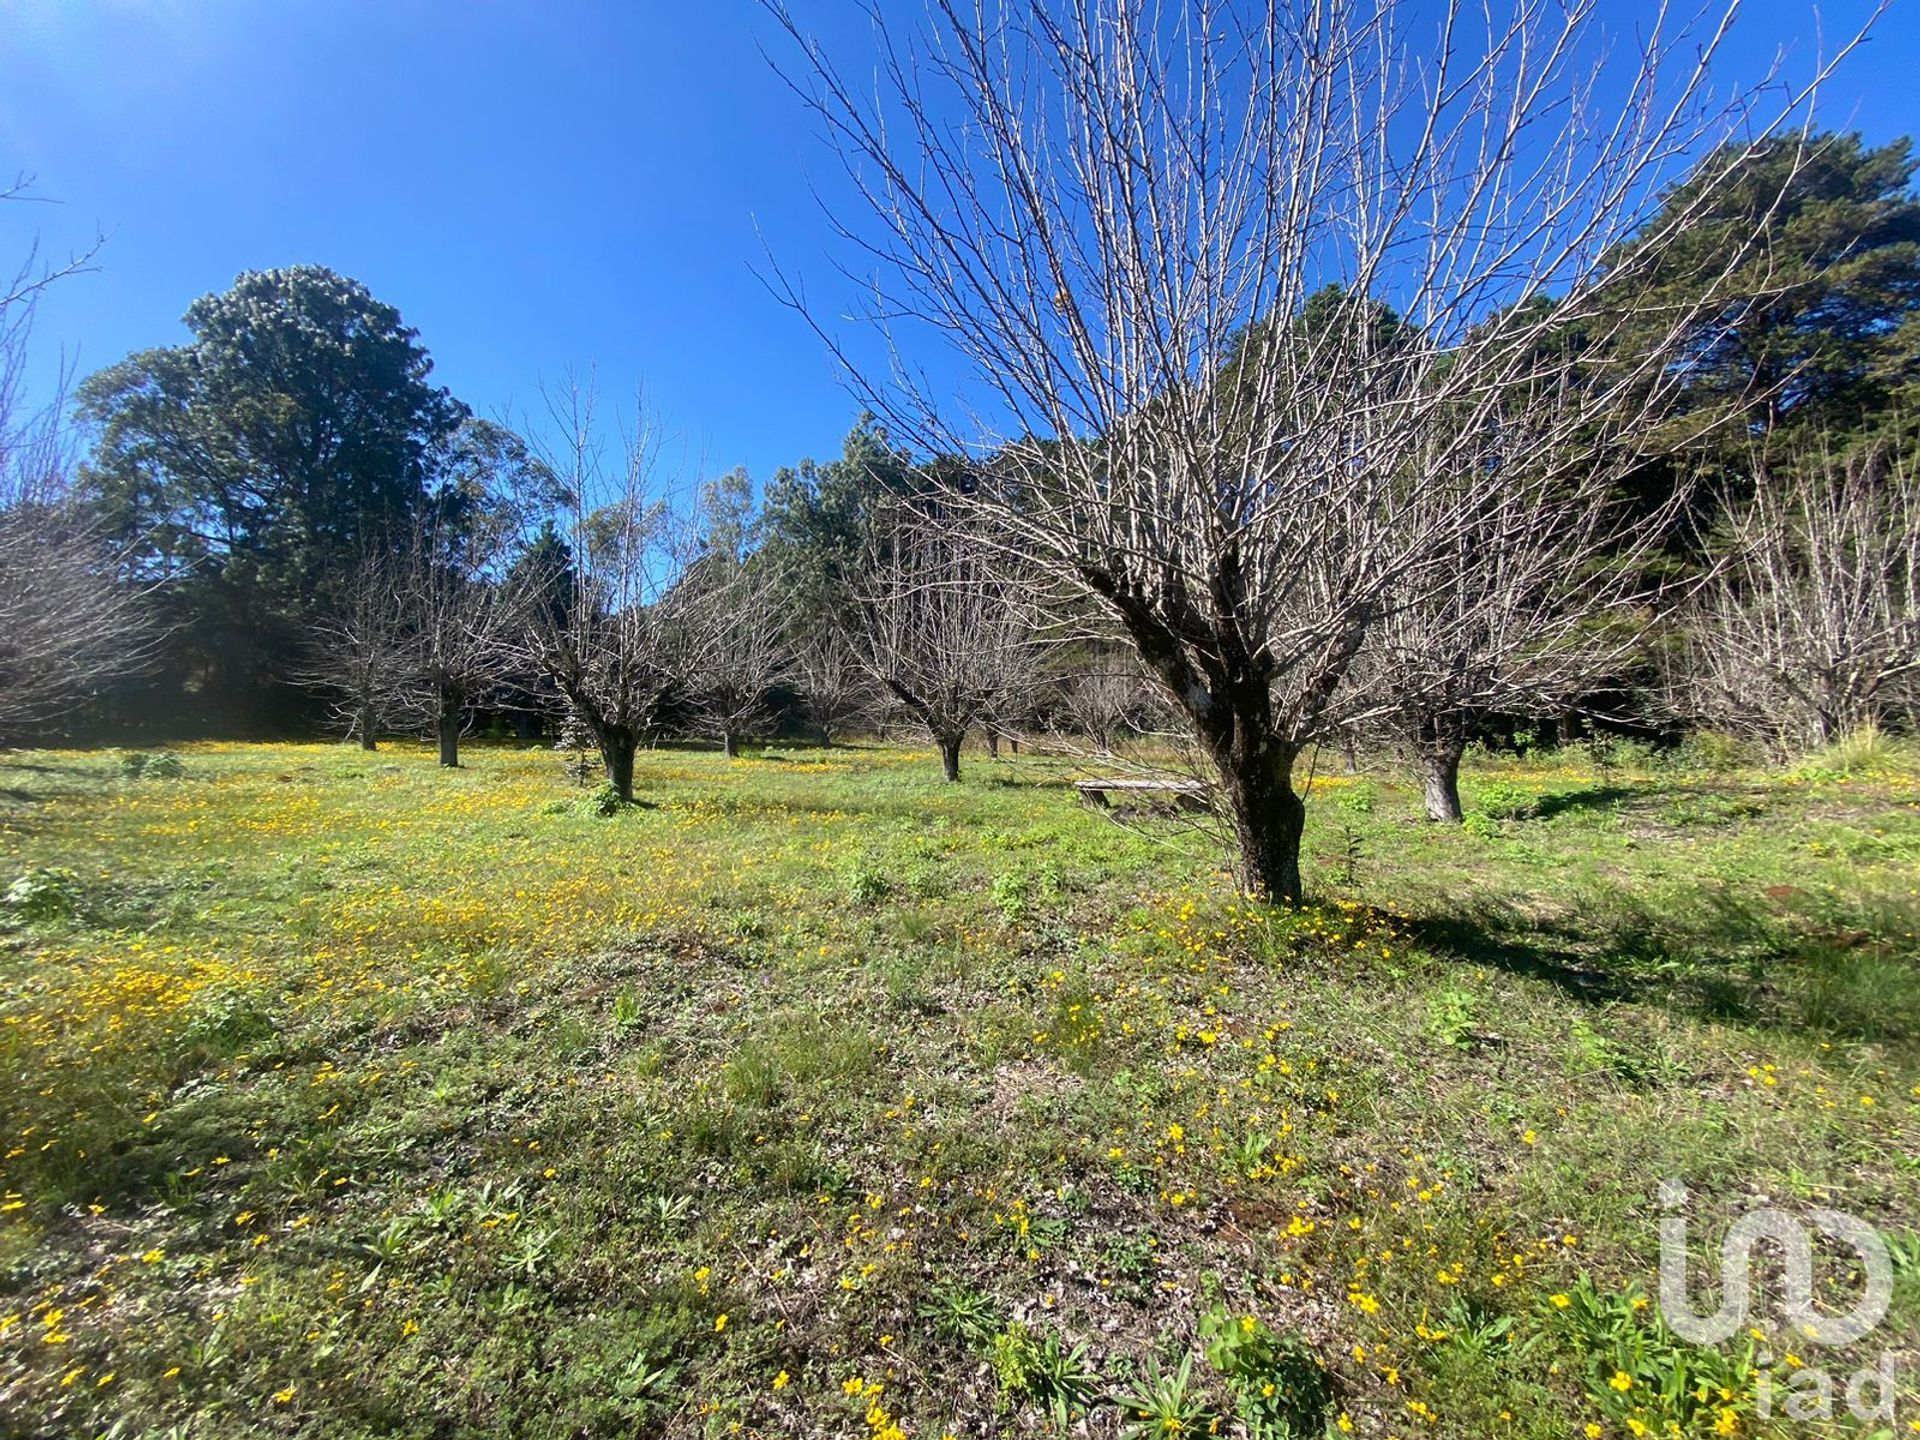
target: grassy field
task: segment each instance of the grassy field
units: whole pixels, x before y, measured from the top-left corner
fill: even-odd
[[[969,758],[965,783],[942,786],[932,755],[887,748],[642,755],[642,809],[594,815],[547,752],[475,748],[469,769],[443,774],[423,749],[216,745],[182,751],[183,774],[128,777],[110,752],[0,756],[0,933],[0,1433],[144,1436],[979,1436],[1001,1434],[1540,1437],[1828,1433],[1759,1417],[1759,1386],[1896,1351],[1898,1434],[1920,1430],[1920,777],[1884,752],[1789,774],[1479,761],[1462,831],[1421,824],[1415,793],[1390,772],[1319,779],[1309,809],[1309,908],[1269,909],[1239,899],[1207,844],[1156,819],[1126,825],[1076,804],[1064,761]],[[1880,1227],[1900,1260],[1892,1318],[1839,1360],[1762,1328],[1712,1350],[1677,1341],[1655,1307],[1658,1181],[1671,1175],[1692,1189],[1696,1259],[1749,1203],[1841,1207]]]

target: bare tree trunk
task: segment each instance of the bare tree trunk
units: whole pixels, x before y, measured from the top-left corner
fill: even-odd
[[[960,753],[963,737],[959,735],[937,736],[937,742],[941,755],[944,779],[950,783],[959,781],[960,775]]]
[[[1414,759],[1414,767],[1420,780],[1427,817],[1430,821],[1460,825],[1464,819],[1458,784],[1459,765],[1465,746],[1458,742],[1417,749]]]
[[[1300,859],[1305,813],[1305,803],[1290,782],[1296,752],[1290,744],[1249,736],[1246,743],[1234,743],[1213,753],[1237,842],[1240,884],[1245,891],[1275,902],[1298,903],[1304,895]]]
[[[1419,717],[1411,745],[1414,770],[1421,784],[1426,813],[1429,821],[1458,825],[1464,820],[1458,785],[1459,769],[1466,745],[1467,725],[1459,714],[1430,714]]]
[[[612,784],[622,801],[632,802],[635,753],[638,747],[637,738],[632,732],[623,730],[609,730],[595,737],[605,768],[608,783]]]
[[[985,739],[990,756],[997,759],[1000,753],[1000,735],[992,726],[984,727]]]
[[[730,728],[723,732],[722,738],[723,742],[723,754],[725,758],[730,760],[736,758],[737,744],[735,734]]]
[[[354,729],[361,750],[370,752],[377,750],[377,744],[373,706],[369,703],[364,703],[358,710],[355,718]]]
[[[439,764],[444,768],[460,768],[459,741],[463,708],[462,697],[457,690],[442,688],[436,722],[439,751]]]

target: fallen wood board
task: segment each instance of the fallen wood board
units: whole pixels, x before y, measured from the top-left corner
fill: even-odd
[[[1149,796],[1160,794],[1171,796],[1182,809],[1206,809],[1210,787],[1203,782],[1191,780],[1114,780],[1088,780],[1075,782],[1075,787],[1084,801],[1103,808],[1107,806],[1109,794]]]

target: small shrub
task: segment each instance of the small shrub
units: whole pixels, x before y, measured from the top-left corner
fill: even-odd
[[[170,752],[149,753],[140,751],[122,752],[119,758],[120,771],[127,779],[178,779],[185,773],[184,763],[179,756]]]
[[[860,865],[848,874],[845,887],[846,897],[851,904],[862,907],[872,907],[885,898],[892,888],[887,878],[879,872]]]
[[[1509,781],[1489,780],[1480,783],[1476,788],[1474,799],[1475,813],[1492,820],[1525,819],[1533,813],[1537,804],[1537,796],[1522,787]]]
[[[82,889],[78,875],[70,869],[59,867],[29,869],[14,880],[0,901],[10,913],[29,922],[70,919],[77,914],[82,898]]]
[[[619,794],[618,788],[609,781],[599,785],[582,798],[580,805],[584,813],[603,818],[613,817],[632,804]]]
[[[1342,883],[1349,890],[1356,885],[1359,865],[1365,852],[1364,839],[1359,829],[1343,820],[1339,830],[1340,842],[1337,857]]]
[[[1754,1389],[1760,1374],[1751,1338],[1730,1353],[1684,1341],[1675,1336],[1658,1310],[1635,1284],[1618,1293],[1601,1293],[1584,1273],[1570,1291],[1549,1297],[1542,1310],[1551,1332],[1577,1355],[1575,1370],[1589,1403],[1614,1424],[1639,1435],[1704,1434],[1711,1425],[1721,1427],[1716,1433],[1747,1433],[1742,1422],[1752,1414]]]
[[[1235,1316],[1219,1305],[1202,1317],[1200,1331],[1209,1363],[1224,1376],[1235,1401],[1235,1412],[1252,1436],[1290,1437],[1320,1434],[1335,1394],[1332,1377],[1310,1345],[1298,1336],[1279,1334],[1252,1315]]]
[[[1089,1361],[1084,1345],[1063,1346],[1058,1336],[1050,1332],[1038,1338],[1024,1323],[1013,1322],[993,1338],[988,1359],[1004,1393],[1013,1400],[1028,1400],[1040,1406],[1058,1428],[1065,1429],[1076,1416],[1088,1410],[1099,1396],[1100,1378]]]
[[[990,887],[991,900],[1008,922],[1018,921],[1027,910],[1028,882],[1026,875],[1015,872],[1009,872],[995,876]]]

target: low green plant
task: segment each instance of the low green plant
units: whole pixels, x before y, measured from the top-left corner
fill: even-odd
[[[1587,1402],[1625,1431],[1648,1435],[1695,1434],[1718,1424],[1722,1433],[1743,1434],[1763,1368],[1756,1363],[1756,1342],[1750,1337],[1726,1351],[1681,1340],[1636,1283],[1616,1292],[1602,1292],[1584,1272],[1569,1290],[1549,1296],[1541,1308],[1549,1334],[1571,1350]]]
[[[622,797],[617,787],[611,781],[602,783],[591,790],[581,800],[581,809],[587,814],[602,818],[613,817],[632,804]]]
[[[1067,880],[1065,869],[1058,860],[1049,859],[1042,862],[1035,870],[1034,879],[1035,888],[1040,898],[1050,902],[1058,899],[1066,892]]]
[[[1200,1330],[1207,1360],[1225,1379],[1234,1400],[1235,1413],[1250,1435],[1265,1440],[1282,1440],[1321,1433],[1335,1394],[1333,1378],[1311,1346],[1298,1336],[1277,1332],[1253,1315],[1235,1315],[1222,1306],[1216,1306],[1201,1318]]]
[[[0,899],[0,904],[16,917],[30,922],[71,919],[78,913],[82,898],[82,888],[78,874],[68,867],[35,867],[18,876]]]
[[[1535,794],[1514,782],[1498,779],[1481,781],[1474,789],[1474,813],[1492,820],[1509,820],[1526,818],[1534,813],[1539,799]]]
[[[185,772],[184,763],[178,755],[170,752],[151,753],[139,751],[122,752],[118,759],[121,772],[128,779],[154,778],[159,779],[179,779]]]
[[[636,991],[628,989],[615,993],[612,1006],[612,1018],[617,1029],[626,1030],[638,1027],[644,1023],[646,1014],[644,1002]]]
[[[1475,1001],[1472,993],[1456,988],[1447,988],[1435,992],[1428,997],[1428,1031],[1450,1048],[1464,1050],[1472,1048],[1472,1034],[1475,1018]]]
[[[1064,1345],[1054,1332],[1036,1335],[1025,1323],[1015,1321],[991,1338],[989,1362],[1004,1394],[1012,1399],[1030,1401],[1041,1408],[1057,1428],[1063,1429],[1098,1401],[1101,1381],[1082,1344]]]
[[[1335,795],[1335,804],[1350,816],[1362,817],[1374,814],[1378,797],[1378,788],[1371,780],[1357,780],[1340,788]]]
[[[196,997],[182,1032],[183,1040],[190,1046],[222,1055],[237,1053],[255,1046],[275,1033],[275,1022],[256,996],[244,991],[223,989]]]
[[[1802,758],[1793,772],[1797,777],[1810,779],[1841,778],[1876,772],[1901,773],[1912,770],[1913,758],[1908,748],[1870,722],[1846,736],[1822,746]]]
[[[1673,763],[1677,768],[1703,770],[1714,773],[1731,772],[1753,764],[1757,758],[1753,746],[1737,737],[1720,732],[1703,730],[1692,733],[1673,751]]]
[[[1131,1388],[1112,1397],[1123,1414],[1120,1433],[1125,1440],[1164,1440],[1168,1438],[1212,1433],[1216,1421],[1192,1377],[1192,1356],[1187,1354],[1173,1372],[1164,1371],[1156,1360],[1149,1360],[1146,1371]]]
[[[960,1283],[936,1286],[920,1309],[920,1314],[943,1338],[970,1347],[988,1347],[1002,1330],[1003,1317],[997,1304],[990,1295]]]
[[[1005,872],[994,877],[990,887],[990,895],[993,903],[1009,922],[1018,921],[1027,909],[1029,884],[1027,877],[1020,872]]]
[[[861,907],[870,908],[880,903],[892,890],[891,882],[880,871],[864,866],[858,866],[848,874],[845,885],[846,897],[851,904]]]

